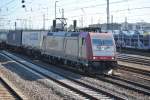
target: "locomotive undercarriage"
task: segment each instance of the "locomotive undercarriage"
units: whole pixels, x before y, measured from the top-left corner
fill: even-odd
[[[101,73],[106,72],[117,67],[117,61],[90,61],[89,64],[90,67],[93,67],[91,68],[92,70],[91,69],[92,73]]]
[[[24,53],[29,56],[30,54],[30,57],[38,58],[52,64],[66,65],[68,67],[72,67],[73,69],[81,71],[88,74],[88,73],[91,74],[96,74],[100,73],[100,74],[104,72],[109,71],[111,69],[113,69],[117,67],[117,61],[89,61],[85,63],[79,61],[79,62],[74,61],[70,60],[67,60],[63,58],[51,56],[49,55],[42,55],[38,52],[36,52],[34,51],[21,48],[18,48],[12,47],[10,48],[9,49],[9,50],[14,51],[22,51],[22,53]]]
[[[106,72],[117,67],[117,61],[90,61],[87,63],[83,63],[74,61],[68,60],[62,58],[51,56],[43,55],[45,60],[48,60],[46,61],[52,64],[56,64],[65,65],[68,67],[72,67],[72,68],[86,73],[95,74]]]

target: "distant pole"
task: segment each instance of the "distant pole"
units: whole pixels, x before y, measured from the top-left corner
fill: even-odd
[[[27,19],[23,19],[25,20],[25,28],[27,31]]]
[[[55,21],[56,19],[56,5],[58,1],[55,1]]]
[[[107,30],[109,30],[109,0],[107,0]]]
[[[64,31],[64,9],[62,7],[62,28]]]
[[[29,29],[31,29],[31,15],[29,18]]]
[[[113,31],[113,15],[111,15],[111,19],[112,29],[112,33]]]
[[[83,15],[81,18],[81,25],[83,29]]]
[[[93,24],[93,17],[91,17],[91,24]]]
[[[128,26],[127,17],[125,17],[125,30],[128,30]]]
[[[43,14],[43,30],[45,30],[45,14]]]
[[[15,21],[15,29],[16,31],[17,24]]]

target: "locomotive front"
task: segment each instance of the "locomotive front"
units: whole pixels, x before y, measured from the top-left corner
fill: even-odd
[[[110,33],[89,33],[90,37],[91,51],[90,58],[89,56],[90,64],[93,67],[95,67],[93,68],[97,70],[95,71],[100,71],[104,70],[103,71],[112,69],[116,67],[117,65],[116,52],[116,48],[114,39],[112,34]]]

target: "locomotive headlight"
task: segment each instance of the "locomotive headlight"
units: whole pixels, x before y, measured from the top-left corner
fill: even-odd
[[[116,58],[112,57],[113,60]]]
[[[96,59],[96,57],[93,57],[93,59]]]

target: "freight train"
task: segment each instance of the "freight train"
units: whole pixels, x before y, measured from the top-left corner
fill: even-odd
[[[87,73],[99,73],[104,72],[117,67],[116,48],[115,42],[112,34],[110,33],[87,32],[55,32],[36,30],[17,30],[13,31],[9,31],[7,35],[6,43],[8,49],[12,49],[26,53],[31,55],[35,57],[39,57],[48,61],[52,63],[58,63],[71,66],[75,69],[77,69],[83,71]]]
[[[127,31],[126,33],[126,31],[121,33],[118,32],[118,34],[114,34],[114,38],[116,42],[116,46],[119,48],[123,48],[131,50],[133,49],[134,50],[145,51],[149,52],[147,51],[150,51],[150,34],[136,34],[138,33],[131,34],[131,33]]]

